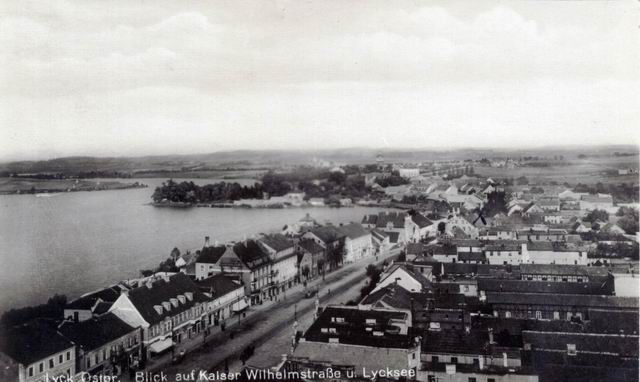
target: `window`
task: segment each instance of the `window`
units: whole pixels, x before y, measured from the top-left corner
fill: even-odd
[[[67,351],[66,356],[66,360],[68,361],[70,360],[71,352],[69,351]]]
[[[54,366],[54,360],[52,357],[49,361],[49,368],[53,368]]]
[[[90,368],[91,366],[91,361],[90,357],[87,357],[87,368]]]
[[[33,375],[33,367],[29,367],[28,372],[29,377],[32,377]]]
[[[542,312],[540,311],[536,311],[535,314],[536,319],[542,319]]]
[[[560,313],[558,311],[554,311],[553,314],[554,321],[555,320],[559,320],[560,318]]]
[[[451,363],[453,364],[457,364],[458,360],[458,358],[456,357],[451,357]]]
[[[39,365],[39,371],[41,374],[44,370],[44,364],[42,361]]]
[[[574,356],[577,355],[576,345],[574,344],[567,344],[567,351],[568,355]]]
[[[488,377],[487,382],[495,382],[495,379],[493,378],[489,378]]]
[[[336,328],[329,328],[329,333],[334,333],[338,332],[336,330]]]
[[[505,311],[505,318],[511,318],[511,312],[509,311]]]
[[[432,356],[432,363],[436,364],[439,363],[439,359],[438,356]]]
[[[60,354],[59,357],[59,363],[63,363],[64,359],[63,354]]]
[[[468,382],[476,382],[476,378],[474,377],[469,377],[468,380]]]

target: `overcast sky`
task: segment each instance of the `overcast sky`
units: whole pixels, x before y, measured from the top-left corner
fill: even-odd
[[[639,1],[441,1],[210,1],[36,1],[4,1],[0,6],[0,159],[37,159],[71,155],[126,155],[198,153],[238,149],[301,149],[362,146],[381,147],[539,146],[549,144],[639,143],[640,110],[640,25]]]

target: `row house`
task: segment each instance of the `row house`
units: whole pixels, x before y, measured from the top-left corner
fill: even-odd
[[[136,370],[140,367],[142,334],[141,328],[131,326],[111,312],[99,317],[79,322],[69,321],[63,322],[58,329],[60,333],[76,345],[76,371],[85,372],[92,375],[118,376],[129,370]]]
[[[338,228],[345,237],[344,251],[345,249],[344,260],[347,263],[351,263],[366,257],[372,256],[374,253],[372,236],[371,232],[365,229],[361,224],[355,223],[350,223],[352,224],[343,225]]]
[[[64,376],[68,381],[77,374],[76,363],[76,345],[58,332],[54,324],[45,320],[36,319],[30,322],[10,329],[2,336],[1,351],[17,364],[17,381],[22,382],[43,382]]]
[[[497,241],[489,244],[485,245],[483,249],[486,259],[489,264],[497,264],[508,265],[506,264],[516,265],[529,262],[526,243],[514,241]]]
[[[413,293],[423,292],[427,293],[433,290],[430,278],[432,273],[424,273],[418,272],[412,265],[398,264],[394,264],[381,275],[380,280],[371,293],[373,293],[386,287],[392,285],[396,285],[400,286],[406,290]]]
[[[568,233],[565,229],[554,229],[543,227],[529,227],[531,228],[517,230],[517,238],[521,240],[534,241],[566,241]]]
[[[588,261],[587,255],[588,247],[574,245],[561,242],[532,241],[526,244],[526,249],[528,254],[529,262],[536,264],[563,264],[586,265]]]
[[[233,314],[238,314],[248,307],[247,298],[245,295],[245,289],[240,278],[231,276],[226,274],[218,274],[195,282],[197,286],[200,290],[209,300],[204,318],[205,334],[210,326],[219,326],[224,327],[225,321],[231,318]]]
[[[312,239],[304,239],[297,242],[298,265],[300,276],[307,280],[315,277],[323,273],[328,265],[325,258],[325,248]]]
[[[610,279],[609,271],[605,268],[580,265],[541,264],[522,264],[520,267],[521,280],[536,281],[563,282],[576,282],[580,283],[587,282],[604,282]]]
[[[324,249],[324,257],[326,264],[330,268],[334,268],[340,266],[344,259],[345,244],[346,236],[343,232],[336,227],[331,225],[326,225],[309,230],[302,235],[301,239],[307,239],[313,241]]]
[[[490,227],[485,230],[481,233],[479,238],[483,240],[517,240],[517,231],[513,228],[509,226],[493,226],[495,227]]]
[[[266,251],[271,261],[271,271],[273,276],[271,280],[274,284],[274,287],[277,292],[284,292],[285,289],[291,288],[296,281],[298,276],[297,257],[294,242],[281,234],[271,234],[267,235],[263,235],[257,240],[263,250]]]
[[[383,231],[392,236],[397,237],[397,240],[391,240],[392,243],[403,244],[411,242],[417,242],[428,233],[428,227],[432,225],[424,226],[414,223],[411,215],[403,212],[381,212],[376,215],[365,215],[361,223],[365,227],[371,229],[378,229]]]
[[[563,295],[543,293],[486,292],[485,304],[493,310],[493,317],[547,320],[589,320],[589,309],[601,309],[613,311],[638,311],[638,300],[634,298],[610,296],[588,295]]]
[[[123,292],[109,310],[132,327],[141,327],[143,332],[142,341],[143,350],[142,354],[143,360],[162,353],[185,341],[191,340],[204,329],[203,319],[206,314],[209,300],[186,274],[178,273],[171,276],[167,276],[156,279],[149,278],[144,285]]]

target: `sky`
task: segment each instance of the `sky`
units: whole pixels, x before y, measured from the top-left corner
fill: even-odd
[[[260,1],[107,1],[2,1],[0,5],[0,160],[44,159],[72,155],[117,156],[202,153],[241,149],[317,149],[355,147],[392,148],[501,147],[536,147],[548,145],[640,144],[640,1],[364,1],[360,0]]]

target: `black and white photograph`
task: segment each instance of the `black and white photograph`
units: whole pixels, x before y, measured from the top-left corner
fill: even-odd
[[[623,382],[640,380],[640,173],[640,1],[628,0],[156,0],[0,0],[0,382],[371,382]]]

